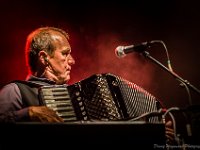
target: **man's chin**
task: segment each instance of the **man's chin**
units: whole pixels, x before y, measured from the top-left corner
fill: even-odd
[[[68,77],[65,81],[66,84],[70,79],[70,77]]]
[[[63,84],[66,84],[70,79],[70,75],[67,75],[67,77],[63,78]]]
[[[70,77],[69,76],[66,78],[61,78],[58,80],[57,80],[56,84],[65,84],[69,81]]]

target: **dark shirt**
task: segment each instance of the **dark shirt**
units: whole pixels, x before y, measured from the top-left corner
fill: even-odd
[[[20,90],[17,84],[13,82],[11,82],[3,87],[0,91],[0,122],[16,122],[22,120],[29,117],[28,111],[28,107],[24,107],[25,105],[23,104],[22,97]],[[55,82],[47,79],[45,78],[39,78],[34,76],[30,76],[27,80],[28,81],[40,81],[51,84],[55,84]]]

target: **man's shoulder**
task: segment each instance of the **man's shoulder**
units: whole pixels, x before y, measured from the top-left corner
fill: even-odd
[[[19,86],[24,86],[37,87],[38,88],[45,85],[50,85],[48,83],[41,81],[39,81],[35,80],[37,81],[31,80],[32,81],[28,80],[16,80],[12,81],[12,82]]]
[[[12,93],[13,92],[18,93],[20,88],[20,86],[26,85],[27,84],[26,81],[20,80],[14,80],[10,82],[1,87],[0,92],[1,90],[1,94],[4,93],[4,94],[7,93]]]
[[[16,83],[9,83],[5,85],[0,89],[0,93],[1,97],[3,95],[12,95],[14,93],[19,93],[19,88]]]
[[[17,84],[15,82],[11,82],[9,83],[8,83],[1,88],[2,90],[5,89],[12,89],[13,87],[13,89],[17,87]]]
[[[32,79],[30,80],[13,80],[1,87],[0,90],[7,91],[8,89],[8,91],[12,90],[17,91],[22,88],[28,88],[26,87],[35,88],[39,88],[43,86],[53,85],[48,82],[44,80],[36,80]]]

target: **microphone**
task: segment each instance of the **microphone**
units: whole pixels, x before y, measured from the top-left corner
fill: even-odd
[[[154,43],[150,42],[143,42],[143,43],[136,45],[122,46],[118,46],[115,50],[115,52],[116,56],[120,58],[126,56],[126,54],[133,52],[138,52],[140,53],[144,51],[148,48],[152,46],[151,45]]]

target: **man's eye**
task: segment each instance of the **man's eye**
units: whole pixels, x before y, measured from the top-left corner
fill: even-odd
[[[62,55],[66,55],[67,57],[68,53],[62,53]]]

